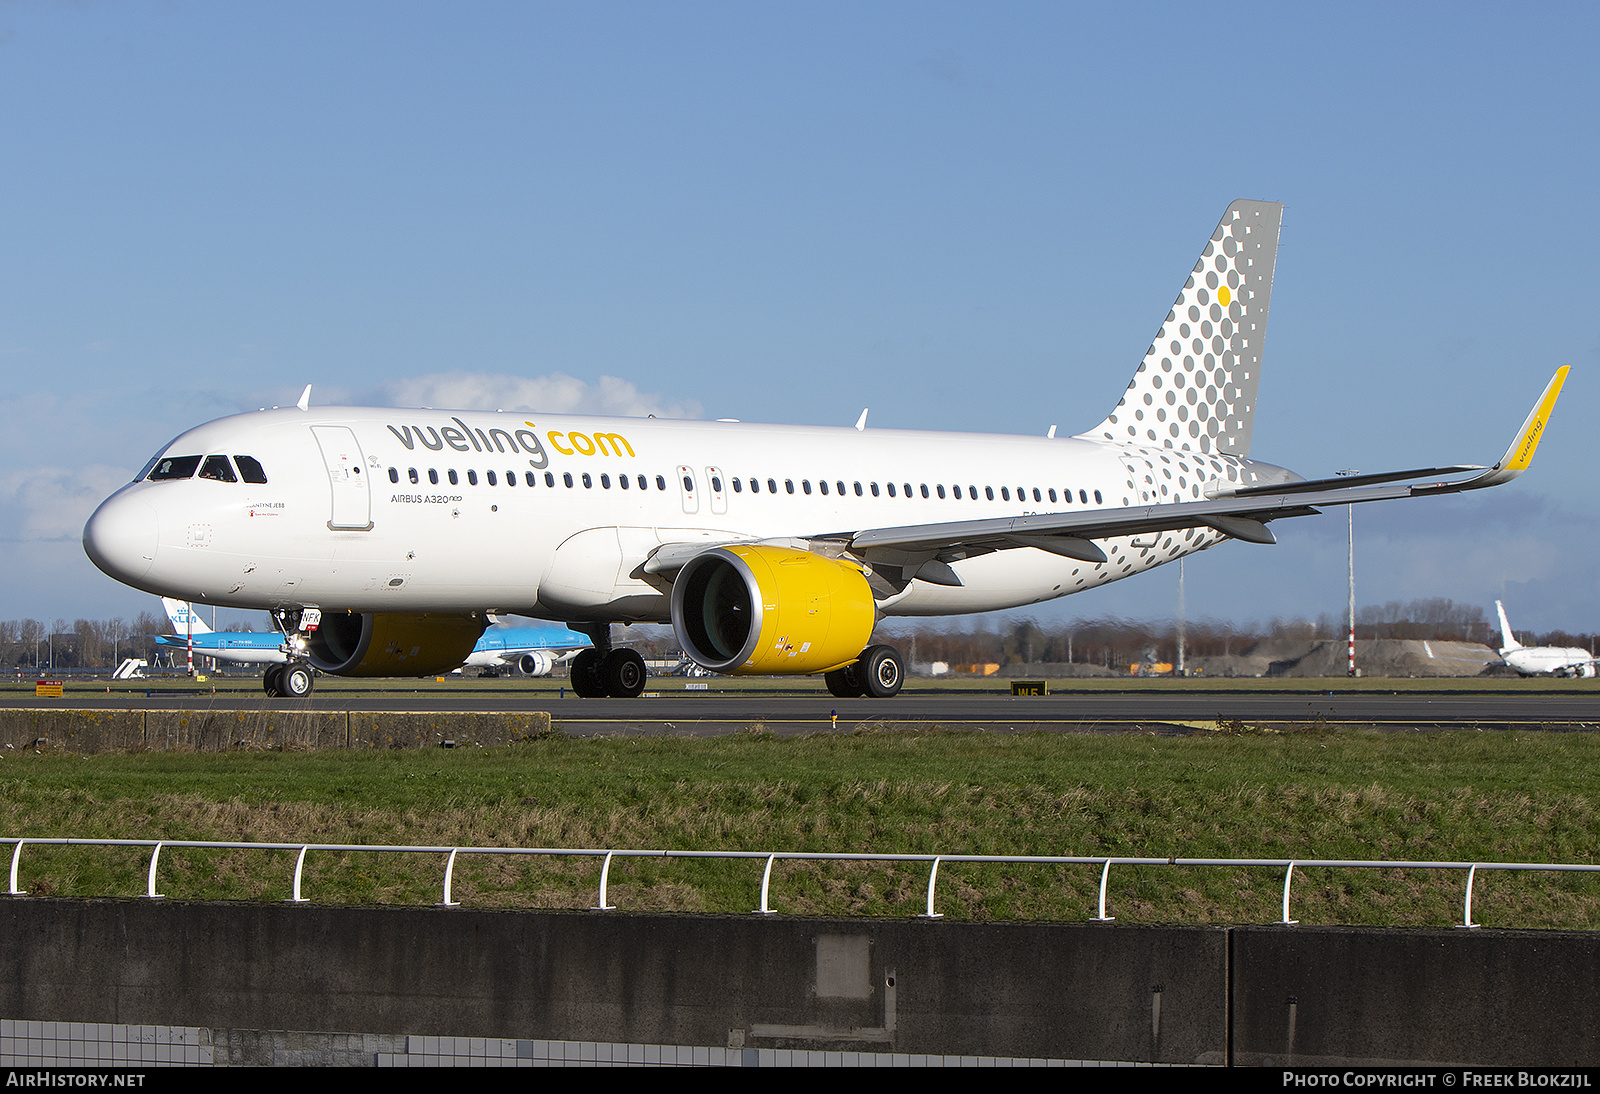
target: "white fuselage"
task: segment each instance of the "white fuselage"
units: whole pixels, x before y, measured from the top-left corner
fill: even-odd
[[[1589,651],[1579,648],[1541,647],[1518,647],[1499,650],[1501,656],[1509,666],[1522,675],[1555,675],[1585,677],[1596,676],[1594,657]]]
[[[163,450],[162,457],[251,456],[265,472],[265,484],[193,476],[136,481],[106,500],[85,529],[85,547],[99,567],[128,584],[167,596],[222,606],[388,612],[499,611],[567,621],[666,620],[669,583],[642,568],[658,546],[843,536],[857,530],[1200,499],[1206,481],[1249,483],[1286,476],[1279,468],[1237,457],[1091,440],[689,421],[368,408],[276,409],[224,418],[184,432]],[[918,581],[878,602],[881,614],[975,613],[1049,600],[1137,573],[1221,541],[1223,534],[1204,528],[1098,541],[1109,560],[1095,565],[1026,546],[954,561],[959,587]]]

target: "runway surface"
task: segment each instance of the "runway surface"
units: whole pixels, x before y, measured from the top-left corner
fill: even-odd
[[[16,693],[0,698],[0,706],[69,709],[297,710],[430,713],[548,711],[557,725],[574,736],[607,733],[703,735],[744,731],[757,726],[782,734],[889,728],[939,728],[955,730],[1100,732],[1137,731],[1176,732],[1214,728],[1218,722],[1306,725],[1362,725],[1391,730],[1455,729],[1581,731],[1600,729],[1600,692],[1457,691],[1353,692],[1262,691],[1120,692],[1090,691],[1027,697],[959,692],[907,692],[891,700],[837,699],[827,695],[707,694],[684,691],[679,681],[675,689],[635,699],[579,699],[568,693],[490,687],[450,691],[320,690],[304,701],[269,700],[246,692],[219,693],[162,691],[101,694],[83,689],[57,700]]]

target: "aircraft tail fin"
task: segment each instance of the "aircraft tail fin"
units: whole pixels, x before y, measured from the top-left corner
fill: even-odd
[[[1083,438],[1245,456],[1249,453],[1283,206],[1278,203],[1239,199],[1229,206],[1116,408],[1101,424],[1078,436]]]
[[[169,598],[163,597],[162,602],[167,615],[178,635],[185,635],[191,633],[197,636],[211,633],[211,628],[204,623],[189,603]],[[192,633],[189,629],[192,616]]]
[[[1495,602],[1502,634],[1503,650],[1512,650],[1524,648],[1515,638],[1509,623],[1501,601],[1497,600]]]

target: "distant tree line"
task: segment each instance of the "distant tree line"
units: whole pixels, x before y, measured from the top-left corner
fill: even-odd
[[[45,621],[30,619],[0,621],[0,664],[7,670],[24,670],[113,668],[128,656],[153,661],[157,647],[150,635],[172,633],[170,621],[161,615],[144,611],[131,622],[121,618],[106,620],[79,619],[70,624],[64,619]]]

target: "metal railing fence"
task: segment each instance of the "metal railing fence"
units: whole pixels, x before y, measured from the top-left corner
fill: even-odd
[[[303,868],[310,852],[361,852],[446,855],[440,906],[457,907],[461,903],[452,899],[452,881],[456,860],[460,855],[579,857],[602,859],[595,911],[617,910],[607,899],[610,866],[615,858],[764,860],[758,908],[751,914],[774,914],[770,903],[773,866],[779,861],[929,863],[925,910],[918,918],[937,919],[943,916],[934,910],[939,865],[946,863],[1100,866],[1098,914],[1091,921],[1109,922],[1115,919],[1106,912],[1111,867],[1204,867],[1271,868],[1284,870],[1280,926],[1299,923],[1290,917],[1291,886],[1296,869],[1389,869],[1467,871],[1461,927],[1477,928],[1472,918],[1473,892],[1477,871],[1506,871],[1588,873],[1600,872],[1600,864],[1379,860],[1183,858],[1171,857],[1059,856],[799,852],[487,847],[61,838],[0,837],[0,845],[13,843],[7,896],[25,896],[27,891],[19,888],[19,870],[24,846],[89,846],[150,848],[145,898],[160,899],[156,882],[161,850],[171,848],[223,850],[297,851],[290,903],[310,903],[302,894]]]

